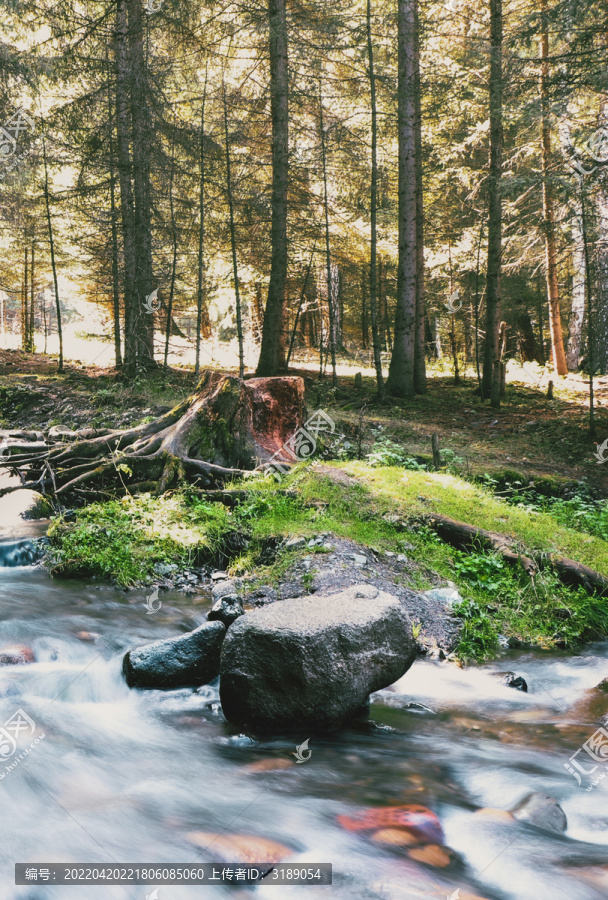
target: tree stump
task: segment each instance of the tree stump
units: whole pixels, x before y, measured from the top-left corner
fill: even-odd
[[[72,493],[87,500],[144,489],[162,493],[182,480],[213,487],[230,478],[242,476],[270,459],[300,427],[304,419],[304,381],[298,377],[277,377],[244,379],[207,369],[203,374],[194,394],[155,421],[127,430],[116,430],[92,439],[51,446],[38,442],[29,447],[24,441],[5,447],[6,466],[19,474],[23,482],[18,488],[29,487],[60,497]],[[17,488],[12,487],[0,491],[1,495]]]

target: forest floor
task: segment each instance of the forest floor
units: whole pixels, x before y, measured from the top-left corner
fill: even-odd
[[[477,382],[470,371],[457,387],[447,373],[430,369],[427,394],[409,401],[390,399],[380,406],[375,400],[374,380],[364,376],[362,390],[354,390],[355,367],[350,376],[339,375],[335,389],[328,375],[322,381],[308,368],[292,368],[289,373],[304,377],[309,412],[321,407],[334,418],[339,430],[346,433],[350,441],[358,437],[359,415],[363,408],[362,456],[380,440],[390,440],[403,446],[410,455],[430,459],[432,433],[439,435],[441,449],[451,451],[470,475],[516,472],[525,480],[547,478],[565,482],[586,482],[594,493],[608,497],[608,465],[598,464],[595,447],[608,437],[608,377],[596,379],[596,440],[589,436],[588,382],[581,374],[554,379],[554,400],[546,399],[548,371],[530,363],[521,367],[509,362],[506,396],[499,410],[493,410],[476,395]],[[126,427],[156,418],[194,390],[194,377],[191,370],[170,369],[165,380],[161,371],[127,386],[117,379],[115,369],[67,364],[63,375],[58,375],[56,358],[40,355],[32,356],[16,351],[0,351],[0,428],[45,429],[55,424],[70,427]]]
[[[58,574],[95,575],[126,585],[154,584],[170,588],[173,575],[210,565],[246,580],[245,598],[254,605],[303,591],[323,590],[339,568],[361,580],[378,579],[414,596],[430,588],[456,584],[464,600],[455,610],[434,608],[435,619],[420,607],[414,622],[421,645],[452,650],[457,642],[460,658],[484,658],[508,639],[511,644],[572,649],[584,641],[608,636],[608,612],[603,599],[560,584],[554,572],[544,569],[532,580],[486,550],[457,550],[440,541],[427,527],[428,515],[439,514],[507,535],[520,548],[542,554],[559,553],[608,574],[608,467],[598,464],[588,428],[587,385],[580,375],[555,380],[554,399],[546,398],[546,372],[510,367],[507,395],[499,411],[480,402],[472,376],[455,385],[446,372],[431,373],[427,395],[408,401],[376,402],[373,378],[364,376],[361,389],[355,389],[354,376],[339,375],[336,387],[306,367],[291,370],[305,379],[308,411],[325,409],[344,438],[334,457],[298,468],[279,485],[270,478],[244,482],[249,498],[232,509],[183,490],[158,499],[148,495],[92,505],[54,520],[48,563]],[[0,351],[0,429],[45,430],[54,424],[69,427],[127,427],[155,419],[191,393],[195,386],[192,370],[159,371],[126,386],[112,370],[69,364],[60,376],[54,358]],[[608,437],[608,383],[598,382],[597,443]],[[444,463],[440,471],[432,470],[431,435],[438,434]],[[175,570],[167,580],[157,574],[169,564]],[[292,538],[303,538],[302,545],[285,550]],[[354,557],[362,553],[368,561],[359,568]],[[454,611],[458,616],[459,636],[454,632]],[[406,558],[400,566],[392,554]]]

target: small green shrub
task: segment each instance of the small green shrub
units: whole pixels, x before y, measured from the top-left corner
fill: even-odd
[[[374,467],[391,466],[398,466],[415,471],[426,471],[428,467],[407,454],[404,448],[387,438],[380,438],[374,444],[371,452],[366,455],[366,459],[370,465]]]

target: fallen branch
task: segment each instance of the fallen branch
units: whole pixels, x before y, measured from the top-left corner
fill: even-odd
[[[456,547],[472,547],[476,546],[496,552],[504,558],[507,563],[521,566],[531,578],[537,573],[538,567],[533,559],[512,548],[512,543],[507,536],[496,532],[492,532],[436,514],[426,519],[431,528],[447,543]]]
[[[426,523],[447,543],[456,547],[480,547],[497,553],[510,564],[521,566],[532,579],[540,568],[548,567],[554,570],[562,582],[570,586],[583,586],[587,591],[603,596],[608,594],[608,578],[600,573],[576,561],[559,556],[527,550],[529,555],[525,555],[515,544],[513,540],[503,534],[489,531],[437,514],[425,518]]]

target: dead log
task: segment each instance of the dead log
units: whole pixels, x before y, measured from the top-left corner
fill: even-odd
[[[508,536],[496,532],[492,532],[436,514],[425,519],[428,525],[447,543],[458,548],[472,548],[476,547],[490,550],[499,554],[510,564],[521,566],[532,579],[540,568],[547,567],[552,568],[564,584],[576,587],[581,586],[590,592],[601,596],[608,595],[608,577],[576,561],[559,556],[527,550],[529,555],[524,554]]]
[[[84,497],[118,495],[144,489],[162,493],[185,481],[207,488],[214,488],[233,478],[242,477],[271,458],[293,436],[304,420],[304,381],[298,377],[258,378],[245,380],[208,369],[203,374],[194,394],[154,421],[128,430],[116,430],[93,438],[50,446],[36,442],[27,445],[21,441],[6,445],[2,464],[21,477],[21,487],[30,487],[62,499],[69,495]],[[10,487],[0,490],[0,496],[18,488]]]
[[[561,557],[550,556],[549,559],[551,565],[558,575],[561,581],[570,586],[581,586],[590,592],[596,593],[602,596],[608,594],[608,578],[602,575],[596,571],[576,561]]]
[[[509,564],[522,566],[528,575],[532,578],[539,569],[534,560],[511,548],[513,543],[506,535],[489,531],[436,514],[426,520],[436,533],[447,543],[456,547],[488,549],[501,555]]]

